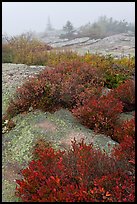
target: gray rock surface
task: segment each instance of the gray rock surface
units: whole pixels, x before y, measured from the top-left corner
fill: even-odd
[[[121,113],[120,116],[119,120],[121,121],[125,121],[130,120],[134,118],[135,111],[133,111],[129,112]]]
[[[51,46],[56,47],[61,47],[73,45],[77,45],[75,44],[81,45],[81,43],[87,42],[89,39],[89,37],[86,37],[82,38],[78,38],[71,40],[69,40],[65,41],[67,40],[63,41],[62,39],[62,42],[58,41],[50,43]]]
[[[87,52],[93,53],[106,54],[104,55],[110,54],[118,58],[124,55],[124,56],[128,56],[130,55],[135,56],[135,37],[133,33],[120,33],[122,34],[118,34],[107,37],[103,39],[91,39],[88,37],[81,38],[77,38],[72,40],[64,39],[59,39],[59,37],[57,36],[52,37],[48,36],[48,37],[41,39],[44,41],[49,44],[55,48],[61,48],[65,49],[69,48],[70,50],[77,51],[78,53],[83,55],[84,54]]]
[[[45,69],[45,66],[28,66],[24,64],[17,64],[7,63],[3,63],[2,66],[2,112],[3,114],[5,110],[7,105],[8,105],[9,99],[15,91],[15,89],[19,86],[21,86],[26,79],[30,76],[36,75],[39,72],[44,69]]]

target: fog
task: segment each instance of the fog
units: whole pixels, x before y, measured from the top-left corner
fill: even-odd
[[[93,23],[95,21],[101,16],[105,15],[110,18],[111,16],[115,20],[124,20],[128,22],[135,22],[135,2],[2,2],[2,33],[5,33],[9,35],[17,35],[29,31],[44,32],[46,28],[48,19],[49,16],[52,27],[56,29],[61,29],[65,25],[67,20],[70,20],[74,27],[76,28],[89,22]]]

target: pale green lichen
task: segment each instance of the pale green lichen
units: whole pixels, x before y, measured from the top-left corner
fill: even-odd
[[[4,84],[2,87],[2,114],[4,114],[7,108],[11,98],[12,98],[15,93],[16,87],[17,89],[17,84],[15,85],[11,84],[11,86],[8,86]]]
[[[2,183],[2,202],[21,202],[23,201],[19,198],[15,196],[15,190],[16,184],[17,183],[13,182],[12,183],[6,180],[5,179]]]

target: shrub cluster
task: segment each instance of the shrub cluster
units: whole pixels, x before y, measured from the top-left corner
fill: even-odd
[[[126,80],[125,82],[120,85],[115,89],[112,89],[111,93],[109,94],[112,95],[116,98],[122,101],[123,105],[123,110],[124,112],[131,111],[135,110],[135,81],[133,80]]]
[[[112,135],[112,139],[113,139],[118,142],[119,142],[119,143],[123,141],[125,136],[129,136],[133,138],[134,140],[135,138],[135,118],[133,118],[133,119],[125,121],[124,121],[121,123],[117,124],[114,128],[114,132],[113,134],[115,135]]]
[[[99,56],[101,55],[86,53],[82,58],[83,61],[85,61],[90,64],[97,69],[100,70],[101,73],[103,73],[104,79],[104,86],[106,86],[108,88],[116,88],[126,80],[130,78],[134,73],[135,67],[135,61],[134,57],[126,58],[128,57],[123,57],[120,59],[114,59],[111,55],[103,56]]]
[[[118,137],[114,133],[114,129],[116,125],[119,114],[123,111],[130,111],[135,109],[135,92],[134,81],[130,80],[127,80],[116,88],[112,88],[110,92],[105,96],[104,94],[102,97],[102,89],[104,86],[104,81],[105,81],[103,72],[100,71],[100,68],[96,68],[97,64],[94,63],[95,59],[101,63],[101,61],[99,60],[106,61],[106,66],[110,67],[109,62],[107,66],[107,60],[98,56],[92,56],[91,63],[87,59],[87,62],[83,61],[75,60],[68,62],[62,62],[57,65],[53,68],[46,68],[42,71],[37,76],[29,78],[21,87],[17,88],[15,95],[12,98],[6,111],[6,119],[10,119],[16,115],[23,112],[27,111],[31,108],[32,109],[39,109],[43,111],[54,111],[60,108],[68,108],[79,120],[83,124],[89,128],[94,129],[95,131],[103,133],[110,136],[119,141]],[[102,70],[105,70],[106,68],[102,64]]]
[[[61,51],[57,49],[54,49],[50,50],[47,54],[47,60],[46,60],[44,65],[46,65],[54,67],[63,62],[65,63],[70,62],[77,60],[82,61],[82,57],[77,54],[77,53],[70,50],[62,51]]]
[[[30,33],[26,33],[19,36],[13,37],[10,39],[8,39],[8,42],[4,43],[2,49],[3,53],[2,58],[2,62],[6,62],[19,63],[30,65],[40,64],[43,65],[47,58],[47,51],[52,49],[50,46],[33,37]]]
[[[105,134],[109,136],[113,139],[118,142],[122,141],[124,136],[127,135],[133,137],[134,137],[135,131],[135,121],[133,118],[131,121],[127,121],[122,124],[118,122],[120,112],[121,113],[127,111],[131,111],[135,110],[135,91],[134,82],[131,80],[127,80],[116,88],[111,90],[107,95],[104,95],[96,98],[93,96],[82,104],[72,110],[72,112],[78,119],[82,124],[89,128],[94,129],[94,131],[100,132]]]
[[[35,77],[34,77],[29,78],[22,86],[17,88],[16,91],[16,92],[10,101],[9,106],[7,109],[6,114],[8,118],[11,118],[17,115],[18,114],[29,110],[30,106],[32,108],[37,108],[38,106],[42,109],[44,105],[44,107],[46,111],[46,107],[51,108],[49,107],[52,103],[51,104],[50,91],[50,85],[47,81],[46,79],[39,79],[39,80]]]
[[[61,51],[57,49],[53,49],[48,45],[38,39],[36,39],[31,33],[27,33],[19,36],[13,37],[10,39],[6,39],[6,43],[5,44],[5,40],[2,45],[2,62],[21,63],[29,65],[47,65],[53,67],[57,65],[62,62],[66,63],[67,62],[71,62],[75,60],[82,62],[86,62],[88,63],[94,68],[100,71],[104,76],[104,81],[105,85],[109,88],[114,88],[119,86],[124,80],[129,79],[129,77],[133,74],[135,67],[135,61],[134,57],[124,57],[120,59],[114,59],[111,55],[105,56],[101,56],[96,54],[92,54],[88,53],[83,56],[79,56],[77,53],[70,51]]]
[[[59,64],[55,69],[45,69],[44,71],[40,72],[38,76],[36,77],[29,78],[21,87],[17,89],[15,95],[11,101],[10,100],[9,106],[7,110],[7,114],[9,117],[13,117],[17,114],[21,112],[28,111],[30,106],[35,109],[40,109],[46,111],[50,111],[54,108],[63,107],[71,109],[79,102],[80,103],[94,94],[99,94],[99,90],[102,85],[102,76],[94,69],[88,64],[84,62],[80,62],[76,60],[76,61],[64,63]]]
[[[7,44],[2,44],[2,63],[12,63],[13,61],[13,53],[11,47]]]
[[[23,202],[91,202],[134,202],[135,198],[135,181],[134,172],[131,167],[134,162],[134,158],[132,158],[132,165],[131,161],[127,161],[125,153],[134,148],[133,141],[129,143],[130,139],[121,144],[117,151],[117,147],[114,152],[112,157],[108,156],[104,151],[104,153],[98,150],[94,149],[92,144],[86,145],[83,140],[78,143],[74,140],[70,149],[66,151],[56,151],[50,146],[45,145],[42,141],[34,148],[34,159],[30,162],[28,167],[22,170],[21,173],[23,177],[22,180],[16,180],[17,184],[16,189],[16,196],[20,197]],[[123,159],[121,165],[121,158],[118,158],[119,154],[124,154],[125,158]]]
[[[99,98],[91,97],[91,98],[88,102],[81,106],[79,106],[76,108],[72,110],[73,114],[78,118],[81,123],[91,129],[94,129],[94,131],[101,132],[106,134],[110,136],[113,134],[113,131],[120,113],[122,112],[123,106],[121,101],[115,98],[111,95],[112,96],[104,95]]]

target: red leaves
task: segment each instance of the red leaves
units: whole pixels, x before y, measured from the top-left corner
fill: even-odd
[[[114,132],[113,139],[119,142],[123,141],[124,137],[127,136],[132,136],[130,137],[135,138],[135,116],[133,119],[125,121],[119,124],[114,127]]]
[[[102,83],[102,77],[98,71],[94,67],[94,70],[91,65],[87,63],[78,61],[79,60],[75,60],[71,62],[60,63],[55,69],[48,70],[47,68],[39,73],[39,75],[30,78],[19,88],[17,88],[16,93],[12,100],[10,101],[9,106],[7,110],[7,114],[11,115],[11,118],[21,112],[28,111],[31,106],[34,109],[39,109],[45,111],[50,111],[55,110],[60,107],[67,108],[71,109],[79,103],[83,103],[93,95],[98,95],[100,87]]]
[[[38,152],[37,153],[37,159],[30,162],[29,167],[23,170],[22,173],[25,178],[21,180],[17,180],[16,195],[21,198],[23,202],[91,202],[112,202],[125,201],[129,201],[133,202],[135,197],[134,181],[133,177],[129,176],[125,173],[126,165],[119,169],[119,160],[114,162],[114,158],[109,157],[105,154],[98,150],[93,150],[92,144],[86,145],[83,140],[77,144],[75,139],[72,143],[72,148],[71,148],[65,152],[59,150],[55,152],[52,147],[44,145],[44,141],[42,146],[36,146],[34,153]],[[61,169],[57,168],[61,165]]]
[[[60,179],[56,176],[57,177],[51,176],[49,177],[58,184],[60,183]]]
[[[103,96],[99,98],[91,97],[91,99],[86,103],[84,105],[72,110],[73,114],[78,118],[80,122],[89,128],[93,129],[98,132],[102,132],[108,134],[110,137],[113,132],[113,129],[116,122],[116,120],[121,112],[123,107],[121,102],[117,99],[116,99],[112,96]]]
[[[112,93],[114,97],[120,99],[122,102],[124,106],[124,111],[127,112],[125,111],[130,111],[135,110],[135,82],[132,80],[126,80],[126,81],[115,89],[113,89],[110,93],[111,95]]]
[[[118,147],[113,150],[113,156],[117,158],[116,159],[120,161],[120,160],[123,161],[121,160],[126,160],[130,163],[135,163],[135,139],[130,136],[126,136],[126,134],[124,138],[123,136],[123,140]],[[132,162],[129,162],[130,161]]]

